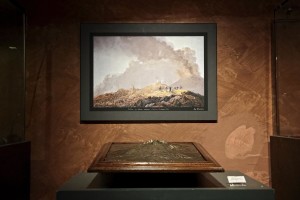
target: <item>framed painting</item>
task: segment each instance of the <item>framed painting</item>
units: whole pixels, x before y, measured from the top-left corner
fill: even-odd
[[[217,115],[216,40],[216,24],[142,24],[131,23],[127,24],[81,24],[81,67],[80,76],[81,80],[80,101],[80,116],[81,122],[148,122],[197,122],[202,121],[217,122]]]

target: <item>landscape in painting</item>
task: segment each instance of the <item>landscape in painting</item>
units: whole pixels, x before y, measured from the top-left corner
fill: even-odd
[[[132,110],[201,110],[205,107],[204,78],[204,36],[161,36],[157,37],[151,36],[95,36],[93,43],[93,108],[97,109]]]

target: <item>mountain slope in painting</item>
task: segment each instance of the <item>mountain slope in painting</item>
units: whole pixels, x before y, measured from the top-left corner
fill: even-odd
[[[144,108],[150,108],[173,107],[204,107],[204,103],[203,96],[199,94],[186,90],[181,86],[169,86],[165,84],[158,83],[150,85],[141,89],[132,88],[130,89],[120,89],[116,92],[112,93],[108,93],[100,95],[94,98],[94,107],[98,107],[103,108],[107,107],[110,108],[116,107],[123,108],[121,107]]]

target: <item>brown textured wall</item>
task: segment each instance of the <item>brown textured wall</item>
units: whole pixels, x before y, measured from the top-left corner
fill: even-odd
[[[192,141],[201,143],[226,170],[239,170],[268,185],[269,179],[269,161],[268,146],[269,136],[272,132],[270,48],[271,22],[273,4],[272,0],[266,1],[214,0],[208,1],[200,0],[196,1],[188,0],[160,0],[143,1],[135,0],[80,0],[76,1],[70,0],[62,1],[56,0],[42,1],[33,0],[24,2],[28,16],[26,59],[27,97],[26,101],[27,111],[26,131],[28,139],[32,140],[32,199],[54,199],[56,190],[69,178],[79,172],[85,171],[92,161],[97,152],[104,143],[114,141],[145,141],[151,139],[156,139],[168,141]],[[218,24],[218,102],[219,114],[218,123],[191,123],[125,124],[80,124],[79,119],[80,44],[79,35],[80,22],[213,22]]]

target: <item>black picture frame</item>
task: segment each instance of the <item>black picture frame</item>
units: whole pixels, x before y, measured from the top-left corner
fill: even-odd
[[[81,123],[122,122],[208,122],[217,122],[217,25],[214,23],[117,23],[87,24],[81,24],[80,69],[80,119]],[[203,47],[204,51],[203,55],[204,65],[203,69],[204,77],[204,93],[203,98],[204,100],[203,109],[193,108],[185,110],[177,109],[152,109],[126,108],[115,109],[111,108],[105,109],[100,109],[93,104],[94,98],[94,50],[95,52],[94,41],[94,37],[132,37],[133,41],[137,37],[173,37],[171,36],[184,37],[192,37],[196,36],[203,37]]]

